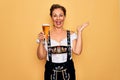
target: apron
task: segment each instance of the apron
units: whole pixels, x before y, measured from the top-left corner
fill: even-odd
[[[70,59],[71,57],[71,50],[70,35],[70,31],[67,30],[67,46],[58,46],[52,47],[51,44],[50,40],[50,36],[49,35],[48,38],[47,44],[48,46],[48,55],[49,61],[46,61],[45,68],[45,75],[44,76],[45,80],[75,80],[75,73],[74,64],[72,59]],[[53,63],[52,60],[52,54],[63,54],[61,53],[66,53],[67,55],[67,61],[63,63]],[[48,34],[50,35],[50,33]]]

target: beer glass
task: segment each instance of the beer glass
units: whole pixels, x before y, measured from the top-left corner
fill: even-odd
[[[48,24],[42,24],[42,28],[45,35],[45,39],[46,38],[48,37],[48,33],[50,29],[50,25]]]
[[[48,33],[50,29],[50,25],[48,24],[42,24],[42,28],[45,35],[45,39],[44,40],[48,38]],[[40,40],[38,39],[35,41],[38,43],[40,43]],[[43,42],[43,44],[44,44],[44,43]]]

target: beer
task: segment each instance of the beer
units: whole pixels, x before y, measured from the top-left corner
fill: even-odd
[[[44,33],[47,38],[48,34],[48,33],[50,29],[50,25],[48,24],[42,24],[42,28]]]

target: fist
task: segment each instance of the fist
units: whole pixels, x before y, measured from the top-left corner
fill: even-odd
[[[45,36],[43,32],[40,32],[38,35],[38,39],[41,41],[43,41],[45,38]]]

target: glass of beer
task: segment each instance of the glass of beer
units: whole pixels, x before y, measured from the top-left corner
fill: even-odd
[[[50,29],[50,25],[48,24],[42,24],[42,28],[44,33],[47,39],[48,36],[48,33]]]

